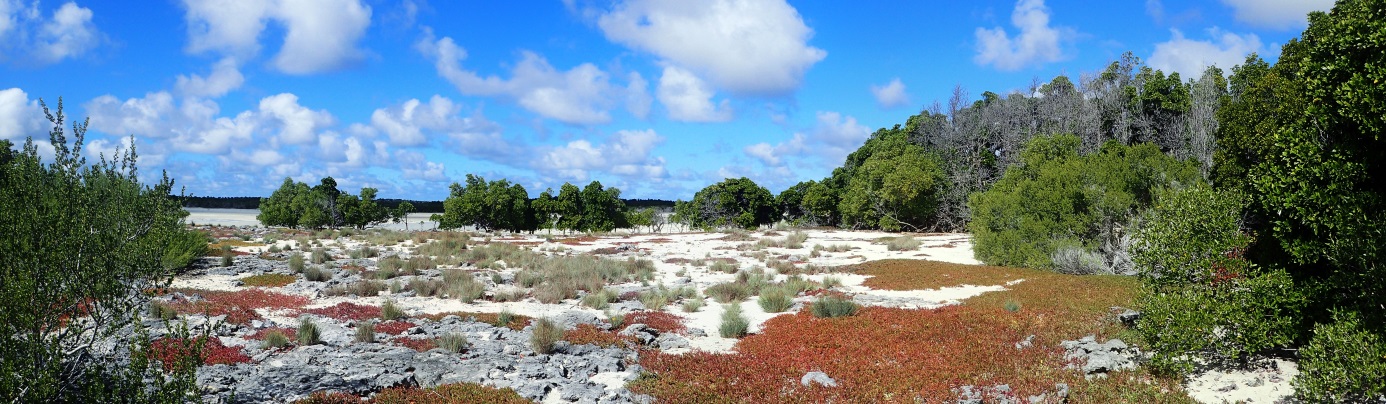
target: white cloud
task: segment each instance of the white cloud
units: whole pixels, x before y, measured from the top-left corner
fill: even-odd
[[[542,116],[570,124],[585,125],[606,123],[611,120],[608,111],[624,90],[611,84],[608,74],[589,62],[561,72],[551,66],[545,58],[533,52],[523,51],[519,62],[511,70],[511,77],[507,79],[492,75],[483,78],[476,72],[463,69],[460,62],[467,57],[466,51],[448,37],[434,40],[430,33],[415,47],[427,56],[435,59],[435,66],[439,74],[465,95],[503,96],[525,108]]]
[[[1171,29],[1172,37],[1169,41],[1156,44],[1154,52],[1149,60],[1151,66],[1166,72],[1177,72],[1185,79],[1198,78],[1208,65],[1216,65],[1226,71],[1236,65],[1243,63],[1248,54],[1254,52],[1264,52],[1260,39],[1254,34],[1239,35],[1213,28],[1207,31],[1212,40],[1201,41],[1188,39],[1179,30]]]
[[[418,179],[426,181],[439,182],[444,182],[448,180],[445,174],[445,164],[428,161],[423,154],[415,151],[403,150],[395,151],[393,161],[400,169],[404,179]]]
[[[37,101],[28,99],[28,95],[20,88],[0,89],[0,139],[8,139],[21,140],[14,143],[22,143],[22,139],[31,136],[37,140],[47,140],[46,131],[48,124],[42,113]]]
[[[608,39],[631,48],[648,52],[706,78],[719,87],[736,94],[763,95],[784,95],[798,88],[806,71],[827,56],[826,51],[807,45],[813,33],[794,8],[782,0],[720,0],[700,2],[647,0],[627,0],[598,17],[597,23]]]
[[[290,144],[302,144],[314,141],[320,130],[335,123],[331,114],[324,110],[313,111],[298,104],[298,97],[291,93],[283,93],[261,99],[259,106],[259,115],[270,122],[279,124],[280,129],[277,140]]]
[[[861,146],[870,135],[870,129],[858,123],[854,117],[848,116],[844,117],[839,112],[821,111],[816,114],[817,122],[808,134],[796,133],[789,140],[772,145],[765,142],[750,145],[743,148],[743,153],[758,160],[768,167],[783,167],[787,164],[786,157],[810,154],[816,155],[828,164],[840,164],[847,155]]]
[[[758,159],[766,166],[778,167],[784,164],[782,157],[792,155],[796,155],[802,153],[806,150],[806,137],[801,133],[795,133],[789,141],[783,142],[773,146],[768,143],[759,143],[748,146],[743,149],[744,153],[751,157]]]
[[[563,146],[550,148],[540,151],[540,157],[533,164],[534,169],[579,181],[586,181],[592,171],[604,171],[623,176],[642,177],[646,179],[662,178],[666,176],[665,163],[664,158],[651,156],[655,147],[665,139],[652,130],[635,131],[623,130],[612,135],[605,144],[595,145],[586,140],[575,140]]]
[[[1307,26],[1307,14],[1312,11],[1328,11],[1334,4],[1334,0],[1221,0],[1226,5],[1233,8],[1235,17],[1238,21],[1257,26],[1278,29],[1289,29]]]
[[[700,122],[723,122],[731,120],[733,116],[728,100],[723,100],[715,106],[711,100],[714,95],[713,90],[701,80],[690,72],[673,66],[666,66],[661,77],[657,91],[658,98],[668,111],[669,118],[677,121]]]
[[[895,78],[885,85],[872,85],[870,89],[873,95],[880,106],[884,108],[890,108],[902,106],[909,104],[909,95],[906,93],[905,86],[899,78]]]
[[[370,24],[371,8],[355,0],[183,0],[189,40],[186,50],[191,53],[213,52],[248,60],[260,51],[260,37],[270,20],[283,25],[285,33],[281,48],[270,64],[279,71],[290,74],[309,74],[339,69],[360,60],[365,53],[356,46]]]
[[[245,79],[239,70],[235,59],[227,57],[214,64],[212,72],[206,77],[194,74],[186,76],[180,74],[176,80],[176,86],[178,93],[186,97],[200,98],[205,97],[217,98],[243,85]]]
[[[1021,69],[1028,66],[1054,62],[1064,59],[1061,42],[1072,36],[1068,28],[1050,26],[1050,11],[1041,0],[1018,0],[1011,16],[1011,24],[1021,32],[1012,38],[1002,27],[995,27],[990,29],[979,27],[975,31],[977,53],[974,57],[974,62],[979,65],[991,65],[1000,70],[1011,71]]]
[[[642,119],[646,119],[652,103],[652,99],[648,91],[648,82],[637,72],[631,72],[629,75],[629,83],[626,89],[626,103],[628,112],[637,118]]]
[[[42,65],[56,63],[66,59],[77,58],[96,48],[102,40],[102,35],[92,22],[92,11],[73,2],[65,2],[46,19],[41,12],[37,0],[26,7],[19,0],[0,0],[0,42],[0,51],[9,51],[13,60]],[[0,52],[0,59],[6,56]]]
[[[462,106],[445,97],[435,95],[426,103],[414,98],[398,105],[374,110],[371,119],[371,128],[385,133],[393,146],[416,146],[430,143],[430,134],[438,133],[447,134],[455,137],[463,134],[496,131],[498,126],[484,117],[478,109],[470,117],[461,117]]]

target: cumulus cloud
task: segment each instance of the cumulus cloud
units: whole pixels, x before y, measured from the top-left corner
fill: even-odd
[[[1241,22],[1262,27],[1278,29],[1291,29],[1307,25],[1307,14],[1312,11],[1328,11],[1334,4],[1334,0],[1222,0],[1222,3],[1232,8],[1236,19]]]
[[[1243,63],[1248,53],[1264,51],[1260,39],[1254,34],[1239,35],[1214,28],[1208,31],[1211,40],[1194,40],[1186,38],[1179,30],[1171,29],[1172,37],[1169,41],[1156,44],[1154,52],[1149,60],[1150,66],[1167,72],[1177,72],[1186,79],[1199,77],[1208,65],[1216,65],[1225,71],[1236,65]]]
[[[1070,28],[1050,27],[1050,11],[1041,0],[1018,0],[1011,16],[1011,24],[1020,31],[1014,36],[1009,35],[1003,27],[985,28],[979,27],[974,31],[977,43],[974,62],[979,65],[990,65],[1000,70],[1012,71],[1031,66],[1063,60],[1065,56],[1061,48],[1063,42],[1072,36]]]
[[[281,48],[271,61],[273,68],[288,74],[309,74],[339,69],[361,60],[365,52],[356,46],[370,24],[371,8],[357,0],[183,0],[189,39],[186,50],[191,53],[213,52],[248,60],[261,50],[260,37],[270,21],[283,25],[285,32]]]
[[[652,99],[648,91],[648,82],[637,72],[631,72],[629,75],[628,85],[626,91],[626,103],[628,112],[637,118],[642,119],[646,119],[652,103]]]
[[[48,123],[43,116],[37,100],[30,100],[26,92],[19,88],[0,89],[0,139],[11,139],[18,143],[22,143],[22,139],[31,136],[38,140],[46,140],[48,136],[45,136]]]
[[[185,97],[219,97],[243,85],[245,80],[233,58],[224,58],[215,64],[211,73],[206,78],[195,74],[189,75],[179,75],[176,80],[176,90]]]
[[[782,167],[786,165],[785,157],[806,155],[810,153],[819,157],[823,162],[831,164],[840,164],[847,155],[860,146],[870,135],[870,129],[858,123],[854,117],[844,116],[837,112],[821,111],[816,114],[817,121],[808,134],[796,133],[788,140],[773,145],[765,142],[750,145],[743,148],[743,153],[758,160],[767,167]]]
[[[449,37],[434,39],[430,33],[415,48],[434,60],[438,73],[466,95],[502,96],[537,114],[569,124],[584,125],[607,123],[612,119],[608,112],[617,99],[626,90],[612,85],[608,74],[590,63],[584,63],[566,71],[557,71],[546,59],[534,52],[523,51],[519,62],[510,70],[510,79],[493,75],[484,77],[473,71],[464,69],[460,64],[467,56],[465,49],[459,46]]]
[[[540,151],[540,157],[534,161],[533,166],[536,170],[579,181],[588,180],[591,171],[602,171],[623,176],[657,179],[667,176],[664,158],[652,156],[653,149],[665,139],[652,130],[623,130],[615,133],[603,144],[594,144],[587,140],[576,140],[559,147],[550,147]]]
[[[261,99],[259,106],[259,115],[272,124],[277,124],[280,129],[278,139],[283,142],[290,144],[302,144],[314,141],[320,130],[333,124],[335,120],[330,113],[324,110],[314,111],[299,104],[297,96],[291,93],[283,93]]]
[[[178,101],[168,92],[154,92],[140,98],[131,98],[123,101],[111,95],[100,96],[85,105],[93,130],[109,134],[130,135],[159,141],[172,150],[204,154],[220,154],[229,152],[232,148],[257,147],[270,147],[316,143],[320,131],[336,122],[332,115],[322,110],[315,111],[299,105],[297,96],[288,92],[263,98],[256,110],[244,111],[232,117],[220,116],[220,107],[211,100],[186,98]]]
[[[666,66],[660,79],[657,95],[661,103],[668,110],[669,118],[677,121],[700,122],[723,122],[731,120],[733,116],[728,100],[723,100],[715,105],[712,100],[714,93],[708,85],[690,72],[673,66]]]
[[[373,112],[371,119],[371,128],[385,133],[393,146],[415,146],[429,144],[431,135],[446,134],[455,138],[459,136],[465,137],[469,133],[498,132],[498,126],[483,116],[480,110],[474,111],[471,116],[463,117],[461,105],[445,97],[436,94],[426,103],[414,98],[397,105],[378,109]]]
[[[906,93],[905,86],[899,78],[895,78],[885,85],[872,85],[870,89],[878,104],[884,108],[890,108],[903,106],[909,103],[909,95]]]
[[[45,18],[36,1],[25,7],[19,0],[0,0],[0,46],[0,50],[8,50],[16,61],[44,65],[82,56],[98,46],[102,40],[102,35],[92,22],[93,12],[88,8],[82,7],[73,2],[64,3],[49,16]]]
[[[654,0],[629,0],[621,2],[597,18],[597,24],[609,40],[637,50],[648,52],[707,79],[720,88],[741,95],[784,95],[799,88],[806,70],[826,57],[827,51],[807,45],[813,33],[794,8],[782,0],[719,0],[707,2],[664,1]]]

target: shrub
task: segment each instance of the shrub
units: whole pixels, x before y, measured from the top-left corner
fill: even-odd
[[[440,337],[437,342],[438,346],[450,352],[457,353],[461,353],[470,347],[470,343],[464,334],[455,332],[446,334]]]
[[[435,296],[442,287],[443,283],[439,280],[428,280],[416,277],[409,280],[406,286],[406,289],[414,291],[418,296],[425,297]]]
[[[556,281],[549,281],[538,286],[533,292],[533,296],[542,303],[551,304],[557,303],[565,299],[575,298],[577,290],[575,286]]]
[[[1297,398],[1307,402],[1378,402],[1386,397],[1386,380],[1381,377],[1386,374],[1386,341],[1379,335],[1363,328],[1357,315],[1349,313],[1335,314],[1332,323],[1317,325],[1309,342],[1301,349],[1300,374],[1293,382]]]
[[[523,300],[528,293],[522,288],[506,285],[495,288],[492,300],[496,302],[513,302]]]
[[[913,237],[909,236],[899,236],[897,237],[891,237],[884,241],[888,251],[914,251],[918,249],[922,243]]]
[[[849,299],[830,294],[826,294],[821,296],[812,303],[812,313],[815,317],[822,318],[830,318],[851,316],[857,313],[861,307]]]
[[[794,292],[783,286],[769,287],[762,289],[758,301],[760,307],[768,313],[774,313],[783,312],[793,305]]]
[[[262,274],[241,278],[240,280],[245,286],[260,287],[281,287],[294,282],[296,278],[292,275],[280,274]]]
[[[298,344],[304,346],[317,344],[321,342],[319,329],[315,323],[310,319],[305,317],[300,320],[300,323],[296,331]]]
[[[324,249],[320,247],[313,249],[311,253],[311,262],[314,264],[323,264],[331,259]]]
[[[223,267],[231,267],[234,263],[234,256],[229,254],[223,254],[220,259],[220,265]]]
[[[178,313],[174,308],[167,304],[156,300],[151,300],[148,305],[148,312],[151,317],[163,320],[171,320],[177,317]]]
[[[275,349],[287,346],[290,342],[288,337],[282,331],[276,330],[271,330],[264,335],[263,346],[266,349]]]
[[[684,301],[682,305],[682,309],[684,312],[691,313],[699,311],[703,307],[705,303],[703,299],[690,299]]]
[[[323,290],[322,293],[328,296],[341,296],[354,295],[364,297],[369,297],[378,296],[380,292],[385,290],[389,287],[385,283],[377,280],[363,280],[347,284],[335,286]]]
[[[464,270],[457,269],[448,271],[443,274],[443,281],[446,286],[446,292],[450,297],[458,299],[465,303],[471,303],[476,299],[481,297],[485,291],[485,285],[478,281],[473,274]]]
[[[380,318],[387,321],[400,319],[406,317],[406,314],[391,300],[386,300],[382,305],[380,310],[381,310]]]
[[[374,324],[371,320],[359,320],[354,323],[355,327],[355,332],[354,339],[356,342],[367,343],[375,342],[376,338]]]
[[[717,284],[709,287],[704,292],[718,302],[723,304],[730,303],[739,302],[754,294],[750,286],[745,283],[733,282]]]
[[[429,256],[416,255],[409,258],[403,265],[403,269],[406,273],[415,274],[422,270],[429,269],[435,269],[436,265]]]
[[[1052,255],[1058,247],[1077,244],[1086,249],[1108,248],[1104,253],[1118,253],[1109,249],[1120,244],[1113,241],[1122,237],[1119,228],[1127,224],[1132,214],[1150,206],[1154,192],[1173,184],[1193,184],[1199,181],[1199,173],[1194,163],[1175,159],[1151,144],[1127,146],[1111,141],[1094,154],[1079,155],[1079,139],[1074,135],[1037,136],[1028,142],[1021,153],[1020,164],[1007,169],[1001,178],[989,190],[972,195],[968,203],[973,216],[968,228],[972,231],[976,258],[990,265],[1024,266],[1034,268],[1052,268]]]
[[[637,298],[647,309],[658,311],[669,304],[670,298],[663,290],[649,290],[640,292]]]
[[[808,239],[808,235],[801,231],[795,231],[786,236],[783,246],[783,248],[792,249],[799,249],[803,248],[803,243]]]
[[[609,289],[604,288],[596,292],[588,294],[581,299],[581,304],[588,307],[599,310],[604,310],[608,307],[610,303],[617,301],[618,297],[616,293]]]
[[[542,354],[548,354],[554,351],[556,343],[564,338],[564,329],[551,320],[546,318],[542,318],[535,321],[532,325],[530,343],[532,349],[536,352]]]
[[[510,325],[515,322],[516,318],[515,314],[511,312],[507,309],[501,311],[497,314],[495,326],[500,327],[506,327]]]
[[[717,260],[712,263],[710,270],[714,272],[735,273],[739,270],[738,266],[733,263],[729,263],[721,260]]]
[[[842,281],[840,277],[834,276],[825,276],[822,281],[822,287],[825,289],[830,289],[835,287],[842,286]]]
[[[719,328],[719,333],[722,338],[739,338],[744,337],[748,334],[749,324],[749,320],[743,315],[739,304],[725,304]]]
[[[304,260],[302,254],[296,253],[292,253],[289,258],[289,267],[293,272],[297,273],[301,273],[305,270]]]
[[[1051,257],[1053,269],[1057,272],[1066,274],[1079,275],[1104,274],[1108,272],[1101,255],[1089,251],[1079,246],[1063,246],[1055,249]]]
[[[307,281],[318,282],[324,282],[332,278],[332,273],[317,266],[311,266],[303,272],[304,276]]]

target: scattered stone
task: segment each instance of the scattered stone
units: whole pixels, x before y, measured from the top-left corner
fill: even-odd
[[[1064,359],[1072,361],[1071,367],[1080,367],[1087,378],[1096,378],[1105,377],[1107,373],[1115,371],[1135,368],[1137,364],[1135,359],[1140,356],[1139,350],[1130,346],[1118,339],[1113,339],[1103,343],[1097,343],[1095,336],[1090,335],[1075,341],[1063,341],[1060,345],[1066,350]]]
[[[825,373],[820,371],[812,371],[807,373],[801,377],[801,385],[808,387],[812,386],[815,383],[824,387],[837,387],[838,385],[836,381]]]

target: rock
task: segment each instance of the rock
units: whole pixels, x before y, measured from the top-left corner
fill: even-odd
[[[820,371],[812,371],[807,373],[801,377],[801,385],[808,387],[816,383],[824,387],[836,387],[838,386],[837,382],[826,374]]]
[[[1216,389],[1216,391],[1223,392],[1229,392],[1237,389],[1237,387],[1236,383],[1229,383],[1225,385]]]
[[[1117,315],[1117,319],[1127,326],[1134,326],[1141,316],[1141,312],[1134,310],[1121,307],[1111,307],[1115,311],[1120,311]]]
[[[693,337],[707,337],[708,335],[704,329],[695,327],[690,327],[685,332],[688,336]]]
[[[651,345],[659,335],[657,331],[650,327],[644,324],[636,323],[625,327],[618,335],[634,337],[642,345]]]
[[[660,334],[656,339],[655,344],[660,350],[666,350],[684,348],[691,348],[690,341],[686,338],[680,335],[671,333]]]
[[[1264,380],[1259,377],[1256,377],[1251,380],[1245,383],[1248,387],[1258,387],[1264,385]]]
[[[568,311],[553,317],[552,319],[556,324],[561,325],[564,329],[569,330],[575,329],[579,324],[585,324],[598,325],[602,323],[601,319],[595,314],[583,311]]]
[[[1023,340],[1015,344],[1015,349],[1019,350],[1033,346],[1033,339],[1036,337],[1033,334],[1028,336]]]

